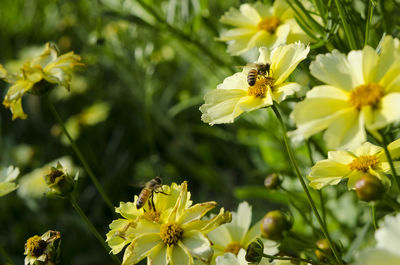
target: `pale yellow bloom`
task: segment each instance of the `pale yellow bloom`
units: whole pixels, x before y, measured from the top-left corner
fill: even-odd
[[[13,191],[18,188],[18,185],[14,182],[18,176],[19,174],[19,170],[17,167],[9,166],[9,167],[1,169],[0,172],[0,197],[5,195]]]
[[[386,174],[390,174],[390,165],[386,158],[383,148],[367,142],[354,149],[332,151],[328,152],[328,159],[318,161],[311,169],[308,179],[311,181],[310,186],[316,189],[320,189],[328,185],[336,185],[343,179],[348,179],[348,188],[353,189],[356,182],[366,173],[373,175],[380,179],[385,186],[390,185],[390,181]],[[393,159],[400,157],[400,139],[399,139],[387,145]],[[394,164],[397,171],[400,170],[400,162],[395,160]]]
[[[250,66],[245,67],[243,71],[226,78],[223,83],[218,85],[216,89],[210,91],[204,96],[205,102],[199,109],[203,113],[202,121],[211,125],[225,123],[232,123],[236,117],[242,113],[269,106],[275,101],[279,103],[289,96],[293,94],[301,88],[299,84],[286,81],[289,76],[295,69],[300,62],[306,58],[310,48],[301,43],[296,43],[278,47],[270,53],[268,49],[264,47],[260,48],[260,55],[257,63],[266,64],[270,64],[270,69],[269,74],[263,75],[258,75],[256,82],[253,86],[249,86],[247,80],[248,72],[254,67]]]
[[[137,223],[132,241],[125,251],[123,261],[123,265],[128,265],[135,264],[146,257],[148,258],[148,264],[159,265],[190,265],[194,264],[194,257],[208,263],[211,258],[213,253],[210,243],[205,234],[222,224],[230,221],[231,217],[229,212],[225,212],[222,208],[219,214],[209,220],[200,220],[204,215],[216,206],[216,202],[209,202],[192,205],[188,191],[186,181],[180,185],[180,194],[174,206],[164,211],[157,220],[152,220],[148,218],[139,218]],[[168,196],[162,200],[168,203],[172,202]],[[158,207],[156,201],[155,203],[156,210]]]
[[[250,225],[252,220],[252,210],[250,205],[246,202],[241,202],[238,207],[237,212],[232,212],[232,222],[218,227],[214,230],[208,233],[208,237],[212,243],[212,247],[214,250],[214,255],[212,263],[214,265],[219,256],[223,255],[226,253],[231,253],[236,256],[242,250],[246,250],[250,243],[254,241],[257,238],[261,237],[260,222],[256,222],[250,229]],[[278,252],[276,243],[262,238],[264,245],[264,253],[269,254],[274,254]],[[231,259],[231,256],[227,256],[221,260]],[[241,261],[241,256],[237,258]]]
[[[47,43],[42,54],[27,61],[17,73],[9,73],[0,65],[0,78],[12,84],[7,93],[3,102],[4,106],[11,109],[13,115],[13,119],[19,118],[24,119],[27,117],[22,108],[22,96],[28,92],[35,94],[36,93],[42,93],[51,88],[52,84],[56,84],[69,88],[72,72],[76,66],[83,65],[80,61],[80,57],[72,52],[59,56],[57,54],[55,47],[49,43]]]
[[[400,119],[400,51],[399,40],[386,35],[383,41],[380,53],[366,45],[363,50],[352,51],[346,56],[337,50],[325,55],[318,55],[315,61],[310,64],[311,74],[326,84],[315,87],[307,93],[306,99],[296,105],[291,116],[299,128],[291,134],[296,138],[303,139],[325,130],[324,139],[329,149],[340,148],[350,148],[355,147],[366,141],[366,130],[373,132],[391,123]]]
[[[232,8],[222,16],[220,22],[236,27],[222,33],[219,40],[228,41],[228,52],[234,55],[239,55],[249,50],[254,47],[258,47],[265,46],[270,48],[274,48],[282,44],[291,43],[298,41],[309,42],[311,39],[303,32],[294,19],[294,13],[285,0],[276,0],[273,5],[267,4],[263,4],[259,2],[253,5],[247,4],[242,4],[239,10]]]
[[[246,253],[247,252],[243,249],[241,249],[237,255],[237,256],[231,253],[225,253],[224,255],[216,257],[216,265],[246,265],[250,264],[246,261],[245,257]],[[262,258],[262,259],[259,264],[260,265],[267,265],[271,264],[266,258]],[[274,264],[276,263],[271,263]]]
[[[38,264],[38,262],[42,262],[43,264],[50,265],[55,265],[57,256],[57,249],[54,245],[57,240],[60,239],[60,232],[50,230],[41,236],[36,235],[28,239],[25,245],[25,250],[24,254],[26,255],[24,262],[25,265],[31,265]]]
[[[399,253],[400,245],[400,213],[395,216],[386,216],[380,224],[380,228],[375,232],[375,238],[377,243],[374,248],[370,248],[360,253],[357,259],[355,264],[360,265],[375,265],[379,264],[390,265],[400,265],[400,251]]]

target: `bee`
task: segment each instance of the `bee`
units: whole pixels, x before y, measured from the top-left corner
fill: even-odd
[[[269,75],[270,68],[270,64],[266,63],[267,64],[258,63],[254,63],[246,65],[254,68],[249,70],[247,77],[247,81],[249,86],[251,86],[255,85],[257,78],[258,75],[261,75],[266,76],[267,74]]]
[[[160,177],[157,177],[147,182],[142,190],[139,195],[136,204],[136,208],[139,209],[143,207],[148,200],[149,202],[150,209],[154,209],[155,211],[155,208],[153,200],[153,194],[156,193],[161,193],[167,195],[167,194],[162,191],[162,181]]]

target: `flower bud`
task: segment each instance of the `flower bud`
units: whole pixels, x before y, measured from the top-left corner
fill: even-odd
[[[261,260],[263,257],[264,246],[262,241],[259,239],[256,240],[251,243],[250,243],[247,249],[245,257],[246,261],[249,262],[256,264],[258,264]]]
[[[74,182],[73,178],[69,175],[64,167],[58,162],[56,167],[52,167],[51,170],[50,174],[49,174],[44,177],[47,184],[49,188],[57,194],[63,196],[65,196],[69,194],[73,190],[74,186]]]
[[[283,238],[283,233],[291,228],[291,224],[288,220],[287,216],[279,210],[274,210],[276,211],[271,211],[266,214],[262,220],[260,226],[262,235],[266,238],[272,240],[277,241]]]
[[[281,182],[280,178],[279,178],[278,174],[274,173],[266,177],[264,181],[264,186],[269,189],[273,189],[272,190],[276,189],[280,186]]]
[[[327,239],[321,239],[317,241],[316,244],[317,249],[315,250],[315,254],[318,260],[324,262],[326,262],[328,259],[327,255],[331,255],[333,254]]]
[[[380,199],[384,193],[385,190],[383,185],[381,181],[376,177],[370,174],[366,173],[355,183],[355,188],[356,194],[359,200],[366,201],[366,202],[373,201]]]

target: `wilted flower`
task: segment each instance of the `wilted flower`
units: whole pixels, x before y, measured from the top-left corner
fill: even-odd
[[[134,220],[132,228],[129,232],[129,236],[128,240],[130,244],[125,251],[123,261],[123,265],[134,264],[147,257],[150,264],[193,264],[194,257],[206,262],[210,260],[213,252],[210,243],[204,234],[214,229],[218,226],[231,220],[230,212],[224,212],[223,208],[218,215],[209,220],[200,220],[204,215],[216,206],[216,202],[209,202],[192,205],[190,198],[190,194],[187,190],[187,183],[185,182],[178,186],[174,186],[179,190],[179,197],[165,195],[161,200],[161,193],[156,201],[154,200],[156,211],[148,215],[144,213],[137,218],[137,213],[133,211],[132,220]],[[161,212],[157,215],[160,208]],[[172,204],[172,207],[167,207]],[[119,246],[121,250],[123,247]]]
[[[356,264],[359,265],[374,265],[379,264],[392,265],[396,265],[400,264],[400,255],[399,251],[400,247],[400,213],[395,216],[386,216],[383,222],[381,222],[380,227],[375,233],[375,238],[377,243],[374,248],[370,248],[360,253],[358,256]]]
[[[57,246],[55,246],[55,242],[60,238],[60,232],[50,230],[41,236],[36,235],[28,239],[25,245],[25,256],[26,254],[24,265],[34,265],[41,264],[52,265],[56,264],[57,254],[58,256]]]
[[[51,167],[50,172],[50,173],[44,176],[46,183],[50,189],[58,195],[62,196],[66,196],[71,193],[74,187],[74,179],[68,173],[66,168],[62,166],[61,162],[57,162],[57,166],[55,167]]]
[[[71,76],[72,72],[76,66],[83,65],[80,61],[80,57],[72,52],[59,56],[53,44],[47,43],[42,54],[34,58],[27,61],[17,73],[8,73],[4,67],[0,66],[0,78],[4,79],[7,82],[12,84],[7,93],[3,102],[4,106],[11,109],[13,115],[13,119],[19,118],[24,119],[28,116],[23,112],[21,100],[24,94],[28,92],[35,94],[41,94],[47,91],[55,84],[61,85],[69,89],[69,85],[71,80]]]
[[[232,212],[232,223],[225,224],[208,233],[208,237],[213,244],[212,247],[214,250],[214,258],[222,255],[225,253],[230,253],[237,255],[241,249],[247,249],[250,243],[254,241],[256,238],[261,236],[260,222],[258,222],[250,228],[252,217],[252,210],[250,205],[246,202],[243,202],[239,204],[237,212]],[[263,239],[265,248],[265,253],[274,254],[277,252],[276,245],[274,242]]]
[[[318,55],[315,61],[310,64],[311,74],[326,84],[315,87],[307,93],[306,99],[296,105],[291,116],[296,123],[298,128],[292,135],[300,139],[309,137],[326,129],[324,139],[329,148],[350,148],[355,147],[366,141],[366,130],[373,132],[391,123],[400,119],[400,85],[398,77],[400,73],[400,67],[398,63],[400,56],[399,40],[387,35],[383,41],[382,48],[380,53],[369,46],[365,46],[363,50],[352,51],[346,56],[337,50],[325,55]]]
[[[18,177],[19,173],[19,169],[17,167],[9,166],[9,167],[1,169],[0,172],[0,197],[5,195],[13,191],[18,188],[18,185],[13,181]]]
[[[300,62],[306,58],[310,48],[298,43],[278,47],[270,53],[268,49],[264,47],[260,48],[260,55],[257,64],[270,64],[270,69],[265,75],[259,74],[254,85],[250,86],[247,80],[249,71],[255,67],[249,66],[245,67],[242,72],[237,73],[227,78],[213,90],[208,92],[204,97],[205,103],[199,108],[202,113],[202,121],[211,125],[225,123],[232,123],[237,116],[246,111],[246,112],[272,105],[274,101],[281,102],[288,96],[299,90],[301,86],[293,82],[286,82],[287,78],[295,69]]]
[[[220,22],[237,27],[222,33],[219,40],[228,41],[228,52],[234,55],[239,55],[249,50],[254,47],[258,47],[265,46],[270,48],[274,48],[281,44],[291,43],[297,41],[309,42],[311,39],[303,32],[294,19],[294,13],[285,0],[276,0],[273,5],[265,4],[258,2],[254,5],[246,4],[242,4],[239,10],[232,8],[222,16]]]
[[[367,142],[357,148],[345,151],[345,150],[332,151],[328,152],[328,159],[318,161],[311,169],[308,179],[311,181],[310,186],[316,189],[320,189],[328,185],[336,185],[343,179],[348,179],[348,188],[353,190],[355,184],[364,174],[368,173],[377,177],[386,187],[390,185],[390,181],[386,174],[390,172],[390,166],[386,158],[383,148]],[[387,145],[393,159],[399,157],[400,139],[399,139]],[[394,163],[396,169],[400,170],[400,162],[396,161]]]

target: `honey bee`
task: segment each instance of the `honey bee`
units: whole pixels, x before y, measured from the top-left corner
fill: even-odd
[[[254,68],[249,70],[247,77],[247,81],[249,86],[251,86],[255,85],[257,78],[258,75],[262,75],[264,76],[268,74],[269,74],[270,68],[270,64],[266,63],[267,64],[258,63],[254,63],[246,65]]]
[[[143,207],[148,200],[149,202],[150,209],[154,209],[155,211],[155,208],[153,200],[153,194],[156,193],[161,193],[167,195],[167,194],[162,191],[162,181],[160,177],[157,177],[147,182],[142,190],[139,195],[136,204],[136,208],[139,209]]]

